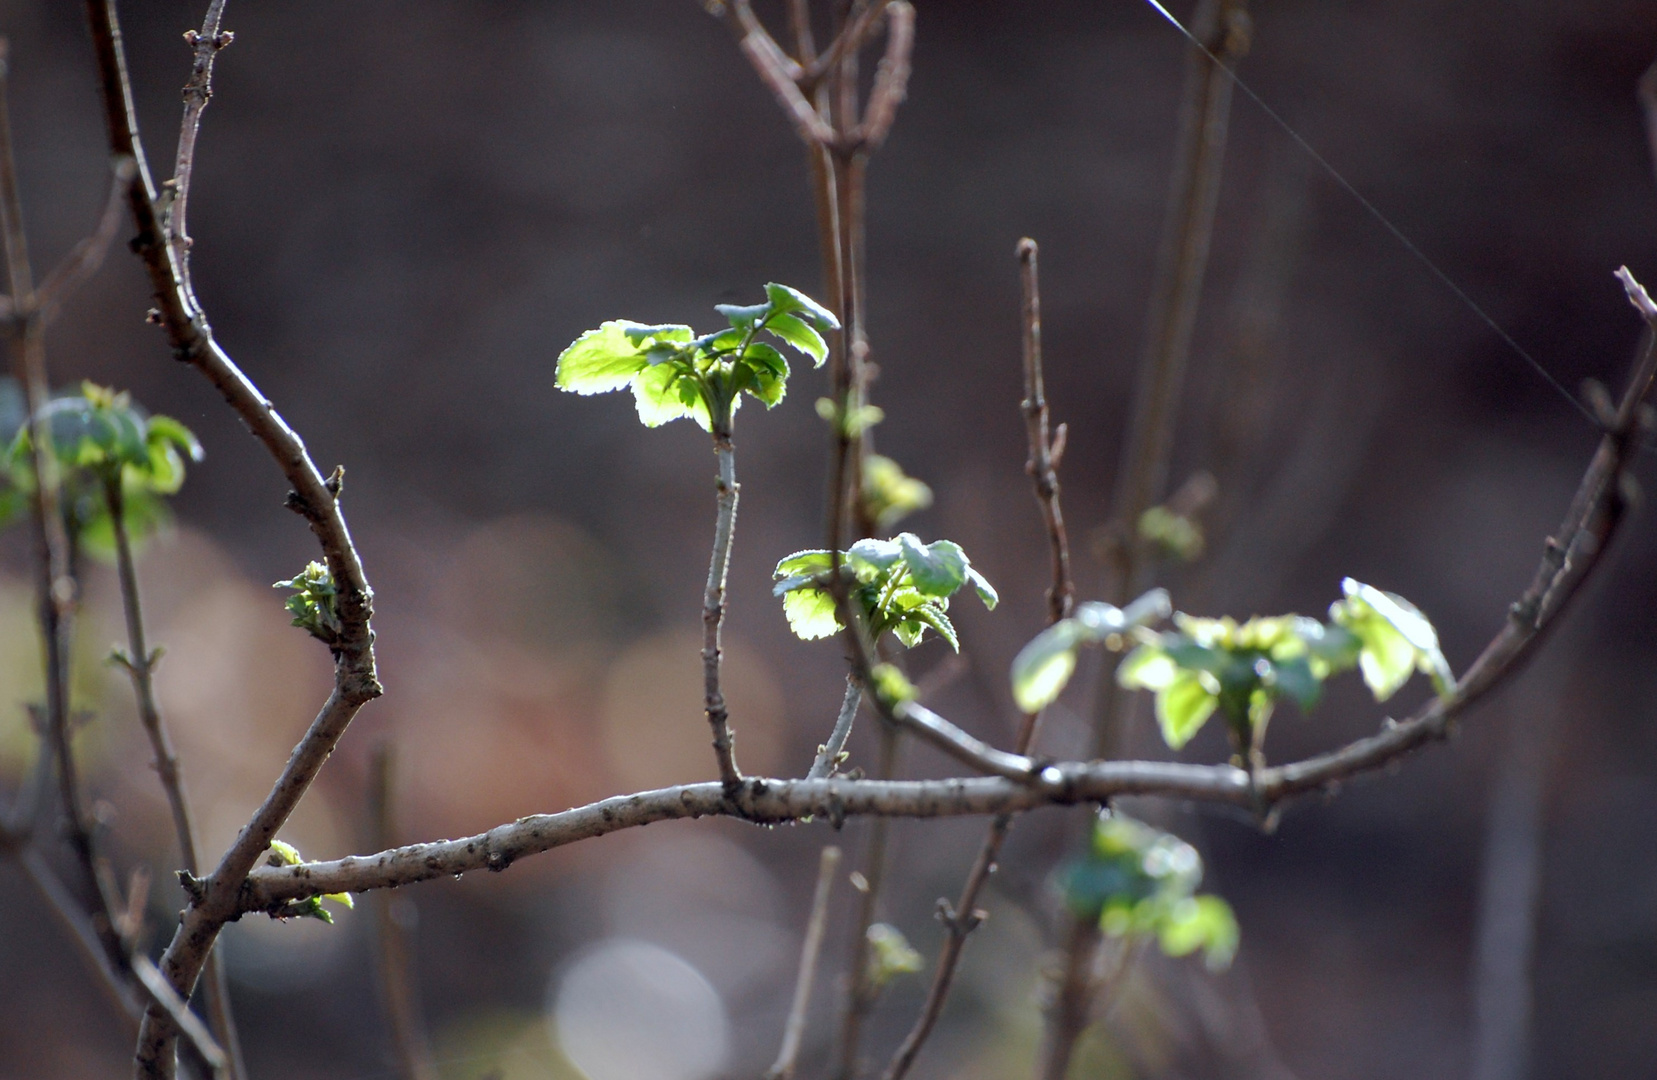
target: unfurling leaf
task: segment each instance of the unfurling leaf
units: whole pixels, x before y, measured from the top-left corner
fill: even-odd
[[[301,573],[292,579],[275,582],[272,587],[295,590],[295,595],[288,597],[284,605],[293,617],[291,624],[304,629],[313,636],[331,646],[338,642],[343,629],[337,606],[338,591],[329,569],[321,563],[311,561]]]
[[[880,990],[897,975],[917,973],[923,968],[923,959],[898,929],[888,924],[877,923],[870,926],[867,932],[868,950],[866,977],[872,990]]]
[[[1105,603],[1089,602],[1077,606],[1073,616],[1057,621],[1029,642],[1014,659],[1011,676],[1013,696],[1020,709],[1033,714],[1051,704],[1065,688],[1076,667],[1076,651],[1081,645],[1115,643],[1119,648],[1126,632],[1132,628],[1164,618],[1170,609],[1166,590],[1154,589],[1123,609]]]
[[[1429,620],[1416,607],[1397,595],[1345,578],[1341,584],[1345,599],[1330,606],[1331,620],[1354,635],[1361,644],[1357,665],[1378,702],[1389,699],[1417,670],[1429,676],[1441,698],[1453,692],[1455,679],[1440,649],[1436,631]]]

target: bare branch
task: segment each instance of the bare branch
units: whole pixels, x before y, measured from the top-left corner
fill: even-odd
[[[1049,539],[1053,580],[1047,592],[1049,625],[1070,614],[1074,592],[1056,474],[1056,459],[1045,396],[1040,343],[1040,310],[1037,265],[1038,246],[1033,239],[1020,239],[1016,250],[1021,265],[1025,392],[1022,404],[1030,450],[1026,470],[1031,477]],[[938,916],[947,932],[926,998],[917,1019],[883,1074],[884,1080],[902,1080],[935,1027],[953,985],[953,979],[967,940],[987,915],[977,907],[980,892],[996,869],[999,853],[1014,821],[1011,814],[998,814],[987,831],[956,904],[940,898]],[[1027,755],[1039,723],[1039,713],[1024,716],[1015,744],[1015,754]]]
[[[1638,91],[1645,116],[1645,122],[1653,170],[1657,174],[1657,61],[1641,77],[1638,86]]]
[[[910,69],[910,56],[914,40],[915,8],[905,0],[892,0],[885,6],[889,25],[887,50],[879,65],[864,116],[853,137],[856,142],[873,150],[882,145],[895,119],[898,107],[905,98]]]
[[[878,27],[886,9],[893,0],[878,0],[878,2],[866,4],[842,29],[824,53],[808,66],[801,76],[801,82],[808,87],[814,87],[827,76],[835,71],[844,60],[860,51]]]
[[[820,779],[832,775],[849,737],[862,699],[862,686],[855,675],[847,674],[847,686],[841,708],[828,740],[820,746],[816,756],[806,775],[806,779]]]
[[[889,818],[882,816],[872,823],[861,880],[854,879],[859,895],[856,921],[851,938],[850,966],[847,975],[835,1070],[836,1080],[854,1080],[858,1070],[862,1027],[880,992],[870,979],[870,929],[874,923],[887,869],[887,849],[890,832]],[[897,729],[888,723],[880,727],[879,782],[890,782],[895,773],[901,747]]]
[[[1057,465],[1044,386],[1041,346],[1041,326],[1037,244],[1033,239],[1021,239],[1016,247],[1021,269],[1022,294],[1024,395],[1022,406],[1030,451],[1026,469],[1032,480],[1049,541],[1052,581],[1047,593],[1050,622],[1068,616],[1074,599],[1067,535],[1060,505]]]
[[[139,233],[132,244],[149,272],[158,316],[177,357],[195,366],[206,376],[275,459],[292,489],[286,501],[309,522],[337,588],[342,633],[332,646],[335,657],[335,688],[259,809],[194,898],[162,959],[161,969],[181,996],[192,989],[223,923],[235,913],[241,882],[299,802],[359,708],[382,692],[376,673],[370,626],[372,594],[338,502],[341,473],[325,480],[311,459],[302,440],[214,340],[204,312],[196,303],[185,266],[167,239],[138,134],[114,0],[88,0],[86,5],[102,88],[111,153],[116,160],[132,159],[138,167],[126,194]],[[140,1076],[171,1077],[175,1026],[163,1011],[148,1011],[137,1054]]]
[[[765,1080],[790,1080],[796,1068],[827,922],[828,904],[836,871],[842,858],[840,848],[826,845],[821,852],[818,877],[801,952],[801,962],[784,1036],[777,1059],[765,1075]]]
[[[192,72],[183,89],[184,109],[177,149],[173,178],[164,186],[171,197],[170,210],[164,215],[168,241],[175,263],[183,271],[182,280],[194,301],[193,286],[189,271],[191,241],[187,229],[187,208],[195,159],[195,149],[203,114],[212,96],[211,79],[214,62],[219,52],[233,41],[234,34],[221,28],[226,0],[210,0],[201,31],[187,31],[183,38],[193,51]]]
[[[835,147],[839,141],[833,128],[822,118],[802,91],[790,69],[798,67],[762,28],[747,32],[738,42],[764,83],[770,88],[802,139],[810,146]]]
[[[177,756],[154,695],[153,674],[159,652],[149,649],[127,523],[122,479],[118,473],[106,477],[103,486],[116,544],[117,569],[128,636],[127,653],[118,656],[132,681],[140,721],[151,744],[153,763],[170,808],[184,871],[193,875],[199,873],[199,859],[191,813]],[[221,957],[215,953],[204,972],[206,1003],[214,1031],[227,1052],[224,1067],[230,1080],[240,1080],[246,1075]]]

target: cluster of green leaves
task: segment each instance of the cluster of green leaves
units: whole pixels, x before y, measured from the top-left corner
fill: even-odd
[[[1331,606],[1329,623],[1297,615],[1252,619],[1240,624],[1231,618],[1207,619],[1175,614],[1176,630],[1146,635],[1117,669],[1121,686],[1154,691],[1161,734],[1172,749],[1182,748],[1217,710],[1224,716],[1242,746],[1258,740],[1275,705],[1285,697],[1308,711],[1319,701],[1324,681],[1331,675],[1357,667],[1377,700],[1386,701],[1417,671],[1428,674],[1440,696],[1452,693],[1454,680],[1429,620],[1405,599],[1347,578],[1342,583],[1344,598]]]
[[[1096,920],[1104,933],[1112,938],[1154,938],[1168,956],[1186,956],[1201,949],[1209,969],[1218,970],[1228,966],[1238,946],[1239,928],[1229,905],[1217,896],[1196,894],[1203,872],[1200,856],[1191,845],[1137,820],[1107,811],[1097,820],[1088,852],[1061,871],[1060,881],[1066,903],[1079,920]]]
[[[1101,645],[1119,649],[1131,629],[1165,619],[1171,610],[1168,593],[1162,589],[1153,589],[1123,609],[1101,602],[1087,602],[1077,605],[1072,616],[1056,621],[1025,646],[1015,658],[1011,676],[1013,695],[1018,706],[1027,713],[1037,712],[1055,701],[1075,671],[1078,648],[1087,645]]]
[[[690,326],[675,324],[647,325],[624,320],[610,321],[581,335],[558,357],[556,382],[561,389],[586,396],[631,387],[641,422],[651,428],[681,417],[690,417],[707,430],[727,432],[744,393],[772,408],[783,399],[790,368],[781,351],[758,337],[763,331],[821,365],[829,352],[821,332],[840,328],[834,313],[797,290],[771,282],[765,286],[767,301],[752,306],[716,305],[729,324],[728,328],[697,337]]]
[[[900,930],[886,923],[876,923],[869,926],[866,935],[868,945],[865,974],[868,986],[874,991],[880,991],[896,976],[921,972],[925,963],[919,952],[912,947]]]
[[[972,565],[960,546],[946,539],[923,545],[913,533],[903,533],[891,540],[863,539],[841,554],[839,561],[851,589],[851,599],[865,620],[872,639],[890,630],[908,648],[917,645],[929,627],[956,649],[960,648],[956,632],[946,613],[952,596],[969,583],[987,608],[993,610],[999,599],[993,587]],[[830,636],[842,628],[828,580],[834,565],[833,554],[826,550],[807,550],[786,557],[776,566],[774,593],[782,598],[785,615],[793,632],[804,641]]]
[[[291,579],[275,582],[272,588],[285,588],[294,590],[294,594],[286,598],[285,607],[294,616],[290,624],[302,628],[326,644],[333,646],[339,641],[343,629],[338,611],[338,589],[329,569],[323,564],[311,560],[300,574]]]
[[[138,542],[165,526],[170,519],[162,498],[177,492],[185,479],[186,461],[201,461],[203,448],[190,430],[169,416],[151,415],[131,400],[130,394],[84,382],[79,393],[59,395],[44,408],[51,453],[59,471],[62,510],[71,533],[85,550],[106,557],[115,552],[114,531],[107,494],[109,484],[120,483],[124,519],[130,536]],[[0,432],[7,441],[0,469],[0,526],[25,513],[34,493],[35,480],[31,460],[32,435],[14,383],[0,397]]]
[[[334,921],[332,914],[321,905],[323,900],[333,901],[349,909],[354,908],[354,898],[348,893],[331,893],[290,903],[281,913],[282,917],[309,917],[318,919],[331,925]],[[296,848],[292,845],[280,840],[273,840],[265,858],[266,864],[275,867],[297,865],[305,861]]]

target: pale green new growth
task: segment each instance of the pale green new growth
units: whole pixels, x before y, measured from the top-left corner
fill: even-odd
[[[924,963],[922,956],[912,947],[900,930],[886,923],[876,923],[869,926],[866,936],[869,945],[867,961],[866,977],[869,987],[876,992],[881,989],[897,975],[917,973],[922,970]]]
[[[914,534],[904,533],[891,540],[863,539],[841,554],[842,571],[850,576],[853,603],[857,603],[874,639],[889,630],[907,647],[915,647],[929,627],[958,651],[959,641],[947,613],[949,598],[969,583],[986,608],[993,610],[999,598],[991,584],[974,568],[960,546],[946,539],[923,545]],[[824,638],[843,628],[826,578],[835,563],[826,549],[797,552],[781,560],[776,567],[774,593],[781,597],[791,630],[804,641]]]
[[[1106,936],[1122,938],[1154,937],[1165,954],[1183,956],[1201,950],[1211,971],[1228,967],[1239,943],[1239,929],[1229,905],[1218,896],[1194,894],[1203,877],[1202,861],[1194,848],[1176,837],[1131,818],[1106,811],[1097,821],[1088,853],[1065,869],[1060,878],[1066,903],[1079,918],[1096,921]]]
[[[127,394],[84,381],[79,393],[56,396],[43,409],[52,456],[59,470],[60,500],[66,524],[82,548],[103,558],[115,555],[115,530],[109,500],[112,488],[119,491],[123,523],[130,539],[139,543],[165,526],[171,518],[161,497],[177,493],[185,480],[186,461],[199,462],[203,458],[202,446],[190,430],[171,417],[149,414]],[[30,460],[32,436],[21,406],[21,394],[0,392],[0,401],[17,405],[0,409],[0,437],[7,441],[0,464],[0,527],[26,512],[36,482]]]
[[[331,925],[334,921],[330,912],[323,908],[321,902],[327,900],[338,903],[349,909],[354,908],[354,898],[348,893],[330,893],[291,904],[281,913],[281,917],[308,917],[318,919]],[[297,849],[292,845],[280,840],[272,840],[265,858],[266,865],[276,867],[298,865],[305,861]]]
[[[623,320],[610,321],[581,335],[557,358],[556,383],[561,389],[586,396],[632,387],[640,421],[651,428],[679,418],[691,418],[706,430],[727,431],[744,393],[771,408],[783,399],[790,370],[786,359],[774,346],[756,338],[763,330],[821,366],[827,356],[827,345],[819,331],[840,327],[833,313],[791,287],[770,282],[766,287],[767,302],[755,306],[716,305],[730,327],[698,338],[689,326],[674,324],[650,325]]]
[[[1165,741],[1173,749],[1181,749],[1217,711],[1227,718],[1239,747],[1257,746],[1277,702],[1288,697],[1307,712],[1319,701],[1324,681],[1332,674],[1358,667],[1378,702],[1391,697],[1416,670],[1429,674],[1440,697],[1452,693],[1455,679],[1438,645],[1436,631],[1421,612],[1402,598],[1346,578],[1341,585],[1346,598],[1330,607],[1331,623],[1295,615],[1251,619],[1241,624],[1230,618],[1204,619],[1176,613],[1176,631],[1140,635],[1139,645],[1116,669],[1121,686],[1156,693],[1156,715]],[[1014,691],[1021,703],[1049,700],[1050,685],[1070,675],[1066,653],[1078,632],[1059,623],[1030,643],[1014,663]]]
[[[1074,672],[1077,660],[1076,650],[1083,645],[1120,643],[1124,634],[1134,627],[1164,619],[1171,610],[1167,591],[1154,588],[1123,609],[1100,602],[1089,602],[1078,605],[1073,615],[1055,622],[1027,644],[1014,659],[1011,676],[1013,696],[1020,709],[1027,713],[1036,713],[1056,700]]]
[[[331,645],[338,641],[342,628],[337,607],[338,591],[330,571],[325,565],[312,561],[294,578],[273,583],[273,588],[286,588],[295,590],[295,595],[286,598],[285,607],[294,616],[290,624],[302,628],[325,643]]]

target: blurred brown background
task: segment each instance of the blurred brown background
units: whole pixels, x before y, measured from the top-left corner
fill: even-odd
[[[686,423],[644,432],[624,395],[585,401],[553,391],[553,358],[579,332],[611,317],[710,324],[714,302],[750,302],[767,279],[819,290],[803,150],[721,26],[689,1],[249,2],[233,4],[191,201],[198,289],[223,343],[304,435],[321,466],[348,466],[347,508],[375,588],[385,698],[366,710],[286,836],[312,858],[360,851],[368,751],[396,742],[403,839],[452,836],[642,786],[713,776],[698,704],[695,634],[713,512],[706,436]],[[1212,809],[1135,808],[1199,844],[1244,930],[1238,967],[1217,981],[1185,963],[1144,964],[1084,1054],[1086,1076],[1623,1077],[1657,1070],[1656,542],[1648,514],[1637,520],[1545,658],[1476,715],[1459,739],[1331,801],[1294,807],[1274,836]],[[959,604],[967,668],[935,705],[985,738],[1009,739],[1008,661],[1041,624],[1046,555],[1022,465],[1015,240],[1041,241],[1049,397],[1071,434],[1062,476],[1083,597],[1099,589],[1088,538],[1104,523],[1142,332],[1184,68],[1182,40],[1142,2],[922,3],[910,99],[871,171],[869,273],[880,447],[934,487],[937,504],[905,527],[961,541],[1006,599],[994,615]],[[1591,428],[1248,102],[1239,97],[1174,478],[1211,468],[1222,485],[1205,560],[1170,574],[1177,605],[1197,613],[1322,613],[1346,573],[1411,597],[1433,616],[1460,670],[1521,590],[1594,445]],[[1246,79],[1567,386],[1623,376],[1639,327],[1611,273],[1620,263],[1657,285],[1657,191],[1633,86],[1657,53],[1657,8],[1647,0],[1258,1]],[[406,890],[427,1014],[447,1076],[573,1077],[543,1018],[601,941],[649,941],[727,1020],[720,1076],[757,1076],[776,1049],[824,825],[772,830],[702,821],[591,841],[490,875]],[[169,649],[160,684],[211,850],[219,851],[267,787],[328,685],[324,652],[290,627],[269,585],[315,554],[264,454],[143,320],[146,292],[137,263],[119,249],[49,337],[55,380],[112,382],[196,429],[209,451],[177,500],[178,528],[142,565],[154,636]],[[803,369],[777,411],[744,410],[738,433],[743,490],[729,624],[733,717],[750,771],[801,772],[833,719],[843,670],[836,646],[793,641],[768,587],[775,559],[818,542],[825,434],[811,407],[823,377]],[[333,926],[241,923],[224,941],[254,1075],[355,1080],[391,1075],[362,911]],[[1068,818],[1053,811],[1018,826],[951,1009],[915,1075],[984,1078],[1027,1074]],[[54,262],[94,221],[106,185],[101,121],[79,4],[5,0],[20,168],[36,261]],[[0,1077],[123,1076],[129,1043],[56,930],[0,865]],[[106,570],[89,580],[81,684],[97,718],[82,736],[118,863],[154,867],[153,932],[164,942],[178,906],[166,820],[124,687],[97,664],[119,627]],[[199,3],[126,3],[129,52],[153,165],[165,176]],[[983,823],[899,823],[884,916],[935,957],[934,898],[957,891]],[[38,683],[21,538],[9,535],[0,560],[0,763],[9,793],[32,751],[20,704]],[[1384,713],[1348,686],[1308,720],[1280,718],[1271,749],[1281,760],[1372,731]],[[852,905],[841,890],[806,1063],[822,1061]],[[911,978],[888,992],[868,1040],[882,1060],[912,1019],[924,982]],[[1082,746],[1087,678],[1050,717],[1043,748],[1058,755]],[[915,748],[904,771],[942,776],[944,762]],[[934,643],[914,656],[921,673],[946,656]],[[1142,720],[1137,752],[1165,755]],[[1186,756],[1224,754],[1211,731]],[[855,864],[864,824],[840,836]]]

